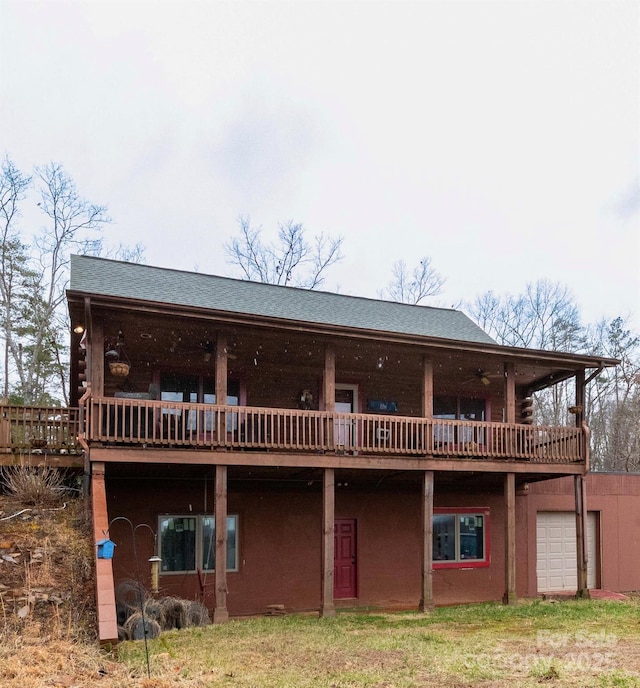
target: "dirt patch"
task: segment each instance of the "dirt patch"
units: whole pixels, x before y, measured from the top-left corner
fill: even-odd
[[[76,637],[95,638],[94,570],[93,565],[94,556],[89,525],[81,499],[73,498],[47,508],[26,506],[14,498],[0,495],[0,602],[2,615],[0,633],[5,637],[12,633],[37,632],[38,637],[60,637],[66,627]]]

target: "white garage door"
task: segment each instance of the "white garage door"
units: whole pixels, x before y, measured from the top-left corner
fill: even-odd
[[[575,512],[537,512],[537,593],[577,589],[577,561]],[[593,589],[596,585],[596,512],[589,512],[587,516],[587,587]]]

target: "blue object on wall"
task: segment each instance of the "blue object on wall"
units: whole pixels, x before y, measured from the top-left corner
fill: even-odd
[[[376,411],[392,413],[397,413],[397,403],[394,401],[372,400],[368,400],[367,404],[370,411]]]
[[[103,559],[112,559],[114,553],[115,543],[108,539],[102,539],[97,544],[97,557]]]

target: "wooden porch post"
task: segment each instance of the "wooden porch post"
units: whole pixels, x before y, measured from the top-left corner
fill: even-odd
[[[227,465],[216,465],[215,486],[215,533],[216,537],[215,546],[215,594],[214,623],[223,623],[228,621],[229,616],[227,608],[227,534],[226,530],[227,514]]]
[[[423,373],[422,396],[422,415],[426,418],[432,418],[433,414],[433,364],[432,359],[425,355],[423,357]]]
[[[515,526],[515,473],[506,473],[504,481],[505,511],[505,590],[502,602],[506,605],[511,604],[515,604],[517,600],[516,593],[516,549]]]
[[[218,331],[216,342],[215,373],[215,383],[216,405],[226,405],[228,389],[227,384],[228,371],[227,340],[226,335]],[[217,441],[226,443],[227,435],[226,430],[227,426],[225,413],[222,412],[217,415]]]
[[[433,396],[434,392],[433,385],[433,361],[427,355],[423,355],[422,359],[423,367],[422,394],[422,414],[424,418],[431,420],[433,417]],[[433,451],[433,431],[431,423],[426,423],[422,440],[423,451],[429,453]]]
[[[216,402],[219,406],[226,404],[227,396],[227,381],[228,369],[227,346],[227,339],[225,335],[219,332],[217,335],[216,346],[215,380]]]
[[[584,475],[574,475],[575,501],[576,525],[577,579],[577,588],[576,597],[581,598],[589,598],[590,594],[588,589],[587,576],[588,551],[587,548],[587,518],[586,495],[586,481]]]
[[[322,573],[322,596],[320,617],[335,616],[334,595],[334,535],[335,513],[335,477],[333,468],[325,468],[324,472],[323,487],[323,522],[322,555],[323,568]]]
[[[516,423],[516,400],[515,377],[515,367],[513,362],[507,362],[504,367],[505,373],[505,422],[510,423]]]
[[[425,612],[432,610],[434,606],[433,595],[433,511],[434,471],[424,471],[422,478],[422,559],[422,576],[421,597],[418,610]]]
[[[336,373],[336,363],[335,350],[328,346],[325,352],[324,381],[324,387],[323,391],[324,401],[324,410],[331,412],[335,411],[335,395]]]
[[[575,405],[577,411],[575,415],[575,426],[581,429],[584,418],[585,402],[585,371],[583,370],[576,373],[575,378]]]
[[[335,350],[331,347],[327,347],[325,351],[325,360],[323,380],[323,398],[324,410],[331,414],[335,412],[336,361]],[[334,434],[335,430],[333,417],[329,417],[326,421],[325,430],[325,448],[330,449],[335,449],[336,441]]]

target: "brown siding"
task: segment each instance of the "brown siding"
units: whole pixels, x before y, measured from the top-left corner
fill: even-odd
[[[320,484],[316,481],[310,486],[306,482],[286,483],[230,483],[229,513],[239,515],[240,571],[228,573],[228,608],[231,615],[261,613],[271,604],[284,604],[288,609],[299,610],[318,609],[320,605],[322,512]],[[354,489],[348,486],[336,487],[336,518],[356,518],[358,531],[358,599],[340,602],[344,606],[417,607],[421,595],[420,522],[420,491],[417,485],[400,489]],[[433,583],[435,604],[500,600],[504,591],[504,509],[502,493],[445,493],[435,487],[435,507],[489,507],[490,514],[491,563],[489,567],[451,570],[435,569]],[[156,530],[158,513],[200,513],[213,511],[213,482],[151,480],[114,480],[109,483],[109,517],[126,516],[133,524],[146,523]],[[112,538],[118,545],[114,559],[115,581],[136,576],[129,526],[117,521],[112,527]],[[160,582],[162,592],[192,599],[201,597],[198,577],[193,574],[161,575]],[[152,537],[146,528],[137,530],[138,560],[142,582],[149,586],[149,566],[147,562],[152,553]],[[527,582],[523,558],[526,554],[526,527],[518,521],[518,594],[526,594]],[[206,579],[205,604],[213,609],[213,574]]]
[[[624,592],[640,590],[640,569],[638,555],[640,546],[640,474],[612,474],[592,473],[587,476],[587,511],[596,513],[598,525],[599,555],[599,583],[601,588],[613,591]],[[529,584],[527,592],[530,596],[536,595],[536,558],[535,554],[536,532],[536,515],[538,511],[574,511],[573,478],[561,478],[530,485],[527,508],[529,547]]]

